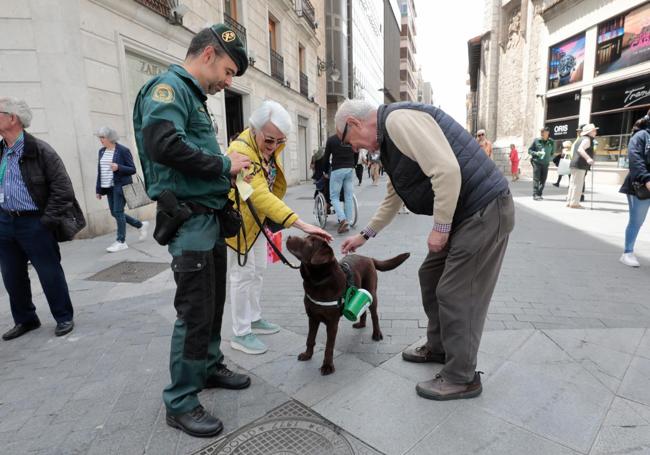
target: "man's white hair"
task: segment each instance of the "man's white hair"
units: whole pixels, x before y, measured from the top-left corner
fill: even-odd
[[[367,119],[377,108],[377,107],[367,100],[359,99],[349,99],[344,101],[338,109],[335,115],[335,126],[338,131],[342,132],[345,127],[345,125],[347,118],[352,117],[361,120]]]
[[[27,128],[31,125],[31,121],[33,116],[31,110],[28,105],[24,100],[20,100],[12,97],[0,97],[0,111],[10,114],[16,115],[22,124],[23,128]]]
[[[96,136],[105,138],[111,142],[113,143],[117,143],[119,136],[115,129],[111,128],[107,126],[102,126],[97,130],[96,135]]]
[[[255,130],[259,131],[269,122],[276,126],[285,136],[291,132],[292,126],[291,116],[283,106],[277,102],[272,100],[266,100],[252,113],[249,119],[249,123]]]

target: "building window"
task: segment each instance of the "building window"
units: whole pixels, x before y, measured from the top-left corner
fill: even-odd
[[[555,146],[557,152],[562,148],[562,142],[566,140],[575,140],[577,135],[576,131],[578,127],[581,93],[580,90],[566,94],[552,97],[547,99],[547,103],[546,120],[545,124],[550,130],[550,137],[555,140]]]
[[[277,44],[278,44],[277,34],[278,32],[278,25],[276,20],[269,16],[268,23],[269,37],[269,41],[270,49],[277,52],[278,50]]]
[[[169,4],[166,0],[135,0],[136,2],[145,6],[151,10],[157,13],[166,18],[169,18],[171,15],[171,8]]]
[[[241,40],[245,47],[247,45],[247,38],[246,29],[241,23],[241,16],[239,8],[238,0],[224,0],[224,23],[231,27],[236,33]]]
[[[279,26],[278,21],[269,16],[268,22],[270,55],[271,76],[275,79],[284,84],[284,65],[283,58],[278,51],[279,37],[278,38]]]

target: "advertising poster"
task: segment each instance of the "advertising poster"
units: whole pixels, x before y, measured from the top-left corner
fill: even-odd
[[[581,81],[583,77],[584,58],[585,50],[585,34],[582,33],[550,48],[549,68],[548,85],[550,89],[561,87],[572,83]]]
[[[599,24],[598,31],[596,65],[595,74],[599,75],[631,66],[650,60],[650,2],[642,6],[626,13]]]

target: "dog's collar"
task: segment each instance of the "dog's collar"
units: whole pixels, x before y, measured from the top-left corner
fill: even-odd
[[[339,306],[340,304],[341,298],[338,298],[334,300],[330,301],[320,301],[313,298],[307,294],[305,292],[305,296],[313,303],[317,305],[330,307],[331,306]]]
[[[306,293],[305,292],[305,296],[313,303],[317,305],[329,307],[337,306],[342,309],[344,304],[344,299],[348,289],[354,286],[354,279],[351,268],[348,263],[344,260],[339,264],[343,271],[346,277],[346,287],[343,292],[341,296],[334,300],[328,301],[320,301],[313,298]]]

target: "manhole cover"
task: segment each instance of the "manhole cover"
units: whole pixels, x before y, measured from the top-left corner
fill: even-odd
[[[289,401],[271,411],[261,418],[239,429],[192,455],[353,455],[382,455],[377,451],[322,417],[308,408],[295,401]]]
[[[141,283],[169,268],[169,263],[151,262],[124,261],[105,269],[91,276],[86,280],[95,281],[134,283]]]

